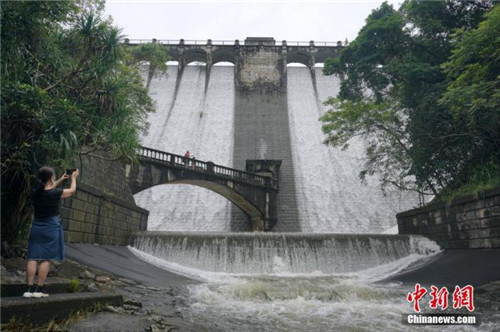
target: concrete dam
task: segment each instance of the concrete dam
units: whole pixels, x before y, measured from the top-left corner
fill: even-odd
[[[392,191],[382,194],[378,178],[371,178],[363,185],[357,176],[364,162],[364,142],[354,140],[346,151],[325,146],[319,118],[328,109],[322,102],[338,93],[341,77],[322,75],[321,63],[329,56],[336,56],[342,44],[316,45],[313,41],[306,45],[299,45],[283,42],[279,45],[271,38],[247,38],[244,44],[220,45],[182,42],[170,47],[172,60],[177,64],[170,64],[166,73],[155,73],[149,80],[149,93],[156,103],[157,112],[149,115],[150,131],[142,139],[142,146],[183,155],[187,149],[198,159],[244,170],[246,160],[281,160],[277,221],[272,230],[279,232],[338,233],[380,233],[396,225],[395,213],[417,206],[417,196]],[[136,204],[149,210],[148,231],[209,231],[213,232],[250,231],[251,227],[248,217],[226,199],[206,189],[188,185],[168,184],[147,189],[135,195]],[[144,68],[143,75],[148,79],[148,68]]]

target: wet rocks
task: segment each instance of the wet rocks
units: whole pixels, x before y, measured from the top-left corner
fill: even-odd
[[[104,276],[96,276],[95,278],[95,282],[96,281],[99,283],[109,284],[110,283],[112,279],[110,277]]]
[[[120,314],[124,314],[125,313],[125,309],[121,307],[117,307],[109,305],[103,308],[105,309],[102,310],[109,312]]]
[[[150,326],[150,331],[153,332],[159,332],[160,330],[160,328],[156,325],[154,324]]]
[[[142,308],[143,306],[141,302],[130,299],[126,299],[124,302],[125,305],[134,306],[134,307],[138,307]]]
[[[75,262],[69,260],[65,260],[61,262],[56,262],[52,265],[57,269],[57,276],[64,278],[72,279],[76,279],[79,278],[79,275],[84,269],[81,265]]]
[[[138,283],[132,280],[125,278],[118,278],[119,281],[126,285],[133,286],[138,285]]]
[[[95,285],[97,284],[93,283],[91,283],[87,285],[87,290],[90,292],[99,292],[100,290],[100,288]]]
[[[95,279],[96,277],[96,275],[90,271],[88,270],[82,270],[84,271],[80,272],[79,277],[81,279]]]

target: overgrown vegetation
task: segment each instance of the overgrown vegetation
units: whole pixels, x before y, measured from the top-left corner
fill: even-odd
[[[169,59],[165,46],[155,43],[149,43],[145,44],[141,44],[130,48],[129,55],[127,62],[128,66],[132,66],[147,62],[149,68],[147,81],[146,84],[146,88],[149,89],[149,86],[154,74],[157,70],[165,72],[168,69],[166,64]]]
[[[68,290],[69,292],[74,293],[81,291],[83,287],[82,286],[79,280],[80,279],[72,279],[69,281]]]
[[[339,96],[325,102],[333,108],[320,119],[325,123],[323,129],[327,136],[325,143],[346,148],[351,138],[361,135],[368,143],[365,168],[359,176],[378,174],[384,186],[393,185],[403,190],[414,190],[420,193],[449,197],[458,193],[467,194],[480,189],[486,189],[500,184],[500,38],[500,5],[493,6],[491,1],[405,1],[398,10],[386,3],[372,12],[358,36],[349,46],[342,50],[339,58],[327,60],[323,73],[344,75]]]
[[[72,164],[78,155],[104,150],[112,158],[132,159],[141,133],[147,130],[146,116],[154,107],[137,67],[129,64],[148,60],[149,53],[131,54],[120,42],[120,30],[102,16],[103,0],[81,0],[77,1],[9,1],[1,3],[1,85],[1,175],[2,197],[2,240],[12,241],[26,233],[31,221],[29,195],[34,175],[41,165],[50,165],[59,171]],[[145,49],[154,49],[152,62],[164,69],[158,62],[166,61],[166,50],[162,48],[164,56],[158,55],[160,48],[156,45]]]

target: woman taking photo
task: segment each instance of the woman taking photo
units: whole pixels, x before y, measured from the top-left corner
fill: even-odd
[[[70,175],[65,173],[60,179],[56,181],[54,169],[49,167],[43,166],[38,172],[37,179],[37,183],[32,195],[34,207],[34,218],[31,229],[29,239],[27,259],[28,259],[27,266],[28,290],[22,295],[25,297],[47,297],[48,295],[44,289],[44,284],[50,268],[50,261],[59,260],[64,260],[64,235],[59,214],[59,207],[61,198],[67,198],[73,195],[76,191],[76,179],[80,171],[76,170]],[[69,189],[61,189],[57,188],[62,182],[71,177],[71,184]],[[37,268],[37,262],[39,266],[37,285],[33,285]]]

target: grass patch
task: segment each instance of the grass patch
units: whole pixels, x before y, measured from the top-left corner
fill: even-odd
[[[477,193],[500,187],[500,175],[488,179],[490,180],[484,181],[469,183],[449,192],[446,194],[442,194],[437,197],[437,200],[442,202],[451,203],[453,199],[464,196],[477,195]]]
[[[467,174],[462,177],[466,180],[456,182],[451,184],[446,188],[436,197],[435,201],[445,202],[449,205],[453,199],[463,196],[477,196],[477,193],[500,187],[500,161],[497,157],[493,157],[488,161],[477,165],[467,170]]]
[[[68,290],[69,292],[74,293],[81,291],[83,287],[78,279],[73,279],[69,281]]]

